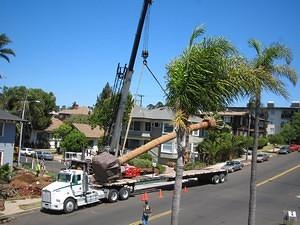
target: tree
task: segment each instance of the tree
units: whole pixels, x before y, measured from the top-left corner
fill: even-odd
[[[61,146],[67,151],[81,152],[83,150],[88,147],[88,143],[87,139],[84,134],[77,130],[74,129],[68,133],[61,142]]]
[[[231,103],[241,95],[246,94],[246,90],[250,88],[252,82],[246,82],[249,76],[244,76],[248,69],[243,60],[237,54],[236,50],[228,41],[223,38],[206,38],[197,43],[194,43],[197,37],[204,33],[203,27],[197,27],[192,34],[188,48],[178,57],[171,62],[167,67],[167,105],[171,107],[175,113],[175,130],[177,134],[177,155],[175,188],[172,205],[171,225],[178,225],[179,209],[182,185],[184,144],[183,138],[187,131],[189,124],[188,120],[189,116],[198,114],[199,110],[205,112],[216,111],[222,109],[227,105]]]
[[[10,62],[9,55],[15,56],[15,54],[13,50],[9,48],[6,48],[6,44],[7,45],[12,42],[11,41],[4,33],[0,34],[0,57],[4,59],[8,62]]]
[[[272,135],[269,135],[268,138],[269,143],[273,145],[273,150],[274,152],[274,147],[277,145],[282,144],[284,143],[284,139],[282,135],[280,134],[276,134]]]
[[[295,112],[292,117],[291,122],[290,121],[293,131],[294,129],[294,135],[292,136],[295,138],[291,140],[293,140],[297,143],[300,143],[300,112]]]
[[[103,145],[105,145],[109,144],[108,138],[111,132],[111,128],[114,121],[115,121],[116,111],[120,97],[120,95],[114,95],[112,89],[109,85],[108,83],[107,83],[98,97],[92,114],[90,115],[89,119],[89,123],[90,123],[92,127],[96,127],[97,125],[102,129],[104,130],[104,135],[105,139]],[[125,111],[123,118],[123,124],[126,124],[129,118],[129,115],[133,106],[133,102],[132,95],[128,95],[127,103]]]
[[[56,109],[56,103],[55,105],[56,98],[52,92],[47,93],[40,89],[28,89],[23,86],[18,86],[14,87],[4,87],[3,91],[0,95],[0,104],[1,108],[10,112],[13,114],[21,117],[21,115],[23,108],[23,104],[27,95],[27,104],[25,104],[25,108],[26,112],[25,115],[25,119],[30,123],[30,127],[35,130],[42,130],[48,127],[51,121],[52,116],[48,113]]]
[[[73,151],[78,152],[84,150],[88,145],[88,141],[84,134],[77,130],[72,127],[72,126],[68,124],[64,124],[54,131],[54,133],[55,137],[61,139],[61,147],[62,147],[67,151]]]
[[[256,171],[257,165],[256,161],[259,135],[258,131],[259,127],[258,125],[259,121],[260,108],[261,102],[261,94],[263,90],[267,90],[287,98],[288,94],[285,85],[281,79],[281,78],[285,78],[291,82],[292,84],[296,84],[297,79],[297,75],[294,69],[290,67],[290,63],[292,59],[291,53],[289,49],[283,45],[278,43],[270,45],[269,47],[263,48],[260,42],[256,40],[252,39],[249,42],[250,47],[254,48],[256,52],[256,57],[251,61],[250,65],[253,70],[253,75],[258,78],[256,83],[254,86],[255,91],[253,92],[254,102],[254,112],[255,116],[254,127],[254,145],[252,153],[251,173],[250,182],[250,195],[249,204],[248,225],[255,225],[256,197]],[[276,64],[278,60],[283,60],[286,62],[283,64]]]

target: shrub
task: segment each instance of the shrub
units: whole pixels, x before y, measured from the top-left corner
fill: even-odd
[[[157,164],[156,168],[158,169],[160,174],[165,172],[166,168],[166,167],[160,164]]]
[[[11,166],[10,168],[9,164],[6,164],[0,167],[0,179],[6,181],[10,181],[12,173]]]
[[[147,160],[152,161],[152,157],[149,153],[145,153],[136,158],[143,159]]]
[[[201,162],[197,162],[193,163],[188,163],[184,165],[184,170],[187,170],[200,169],[204,168],[206,165],[205,163]]]
[[[128,162],[128,164],[141,168],[152,168],[152,162],[150,160],[137,158],[135,159],[133,159]]]

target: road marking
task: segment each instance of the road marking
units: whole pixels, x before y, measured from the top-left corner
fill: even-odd
[[[299,168],[300,168],[300,165],[298,165],[296,166],[291,168],[270,178],[266,180],[256,184],[256,188],[257,187],[261,186],[267,183],[275,180],[282,176],[286,175],[286,174],[291,172]],[[171,214],[171,210],[170,210],[163,212],[150,217],[149,220],[150,221],[152,221],[160,218],[167,215]],[[141,221],[140,220],[129,224],[130,225],[139,225]],[[299,197],[300,199],[300,196],[296,196]]]
[[[276,179],[277,179],[282,176],[286,175],[286,174],[291,172],[299,168],[300,168],[300,165],[298,165],[296,166],[291,168],[287,170],[272,177],[266,180],[256,184],[256,187],[262,186],[263,185]]]
[[[149,220],[150,221],[152,221],[160,218],[167,215],[171,214],[171,210],[170,210],[163,212],[150,217]],[[135,222],[134,222],[128,225],[139,225],[141,221],[140,220]]]

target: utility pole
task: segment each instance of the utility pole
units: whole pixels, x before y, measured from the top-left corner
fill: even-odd
[[[136,94],[136,96],[140,98],[139,103],[141,104],[139,104],[142,108],[142,103],[144,95],[140,94]]]
[[[114,125],[112,138],[111,145],[111,150],[114,151],[116,156],[118,156],[119,149],[119,145],[122,129],[122,125],[123,115],[125,111],[127,100],[128,95],[132,77],[134,65],[139,45],[142,32],[145,19],[148,8],[151,4],[153,0],[144,0],[144,1],[139,21],[135,37],[133,46],[129,63],[128,68],[126,72],[123,85],[121,91],[121,97],[117,114],[115,125]]]

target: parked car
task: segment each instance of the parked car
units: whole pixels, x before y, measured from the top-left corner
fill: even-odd
[[[31,156],[31,157],[35,156],[35,152],[36,153],[32,148],[23,148],[20,150],[20,154],[26,156]]]
[[[278,154],[286,154],[290,153],[289,146],[284,146],[280,147],[280,148],[278,152]]]
[[[45,151],[41,150],[40,151],[36,151],[37,157],[39,159],[49,160],[53,160],[54,157],[53,156],[49,151]]]
[[[241,170],[243,168],[243,164],[239,161],[227,161],[225,165],[221,168],[228,171],[229,172],[233,172],[239,170]]]
[[[269,157],[269,155],[265,153],[258,153],[257,156],[257,162],[261,162],[268,161]]]
[[[292,151],[300,151],[300,145],[296,144],[292,144],[289,146],[289,150]]]

